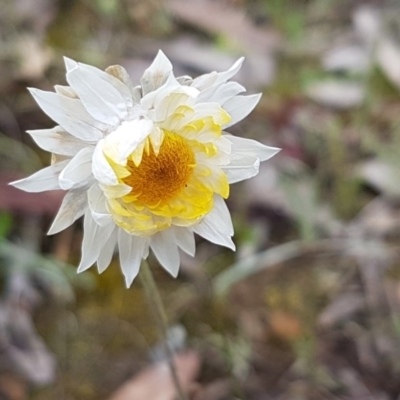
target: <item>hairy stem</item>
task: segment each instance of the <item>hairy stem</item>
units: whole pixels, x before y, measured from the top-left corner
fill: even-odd
[[[178,397],[179,400],[189,400],[183,390],[178,376],[177,369],[175,364],[174,351],[167,337],[168,331],[168,324],[166,314],[154,277],[146,260],[143,260],[141,267],[141,272],[139,276],[146,295],[147,300],[151,309],[161,340],[163,344],[169,367],[174,384],[177,391]]]

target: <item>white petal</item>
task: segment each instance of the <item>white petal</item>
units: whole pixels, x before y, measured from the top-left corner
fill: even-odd
[[[84,107],[79,99],[74,99],[51,92],[48,92],[36,89],[29,89],[36,101],[46,114],[72,135],[82,140],[90,142],[95,142],[103,136],[102,131],[108,127],[93,119]]]
[[[164,133],[163,129],[162,129],[159,127],[155,127],[151,134],[149,136],[153,149],[156,155],[158,155],[160,149],[165,136]]]
[[[180,258],[178,248],[175,240],[175,236],[173,231],[168,229],[155,234],[151,239],[150,246],[161,265],[174,277],[178,275],[180,263]]]
[[[172,73],[171,73],[163,85],[159,87],[155,90],[150,92],[143,96],[140,102],[142,109],[147,110],[153,110],[160,101],[165,97],[171,93],[180,89],[181,85],[177,81]]]
[[[224,201],[221,197],[216,195],[214,198],[214,209],[205,217],[201,223],[193,227],[194,232],[214,243],[225,246],[235,251],[235,246],[231,238],[233,234],[233,227],[229,211]]]
[[[187,75],[185,75],[176,78],[178,82],[182,85],[189,86],[193,83],[193,78]]]
[[[258,103],[262,95],[263,94],[254,94],[256,95],[244,96],[239,95],[227,101],[223,106],[223,107],[229,114],[232,118],[229,123],[223,127],[226,128],[235,124],[245,118],[255,107]]]
[[[214,198],[214,207],[212,211],[208,216],[213,220],[209,224],[218,229],[222,232],[226,233],[233,236],[234,230],[230,213],[225,201],[221,196],[215,195]]]
[[[78,65],[79,64],[75,61],[67,57],[64,57],[64,61],[66,68],[67,73],[72,70],[76,68]]]
[[[75,67],[67,72],[67,81],[78,95],[84,106],[91,116],[97,120],[112,126],[116,125],[127,115],[127,105],[123,96],[112,84],[108,82],[107,78],[117,80],[117,79],[106,73],[97,69],[95,73],[88,69],[79,64]]]
[[[212,101],[216,101],[222,105],[224,105],[226,101],[227,101],[239,94],[246,91],[244,87],[236,82],[229,82],[224,85],[216,92],[215,97]]]
[[[80,140],[66,132],[62,128],[57,126],[57,127],[51,129],[28,131],[26,132],[31,135],[31,136],[38,146],[44,150],[52,153],[56,153],[62,155],[72,156],[76,155],[79,151],[88,146],[88,144]]]
[[[237,74],[241,67],[244,61],[244,57],[242,57],[236,61],[227,71],[218,73],[218,76],[216,81],[215,84],[218,84],[222,82],[225,82]]]
[[[158,102],[155,103],[155,121],[163,121],[169,117],[180,105],[187,105],[189,106],[193,104],[198,93],[197,89],[186,87],[182,87],[178,90],[176,90],[163,98]],[[188,93],[187,89],[191,89],[194,91],[192,93]]]
[[[223,171],[226,173],[228,179],[229,185],[243,180],[248,179],[257,175],[259,171],[260,162],[259,158],[249,155],[236,154],[232,154],[230,158],[230,163],[226,166],[222,166]]]
[[[54,164],[35,173],[27,178],[23,179],[10,183],[11,185],[27,192],[40,192],[50,190],[55,190],[60,189],[59,180],[59,175],[62,170],[66,167],[70,160],[65,160],[58,163]]]
[[[75,157],[71,160],[64,170],[60,173],[59,180],[60,187],[65,190],[67,190],[75,186],[91,176],[92,172],[92,158],[94,147],[86,147],[78,152]]]
[[[104,146],[105,145],[104,140],[100,140],[96,146],[93,154],[92,163],[92,172],[95,178],[100,182],[106,185],[113,185],[118,184],[118,180],[115,173],[106,159],[103,152]]]
[[[227,236],[218,231],[216,231],[210,227],[206,220],[202,222],[194,228],[194,232],[211,242],[222,246],[227,247],[234,251],[235,249],[235,245],[232,240],[230,236]]]
[[[103,226],[107,225],[112,222],[112,217],[107,209],[106,203],[106,199],[103,193],[98,184],[94,184],[88,191],[88,202],[92,215],[93,219],[95,220],[98,225]]]
[[[141,80],[142,91],[144,96],[150,92],[154,91],[160,87],[166,82],[168,78],[172,73],[173,66],[169,60],[161,50],[159,50],[158,54],[149,68],[145,71]]]
[[[127,233],[124,230],[120,229],[118,231],[118,238],[119,254],[122,271],[125,277],[126,286],[129,288],[137,275],[139,271],[142,258],[147,250],[148,246],[148,240],[149,239],[131,235]]]
[[[235,75],[240,69],[243,63],[244,59],[243,57],[235,62],[227,71],[220,72],[218,73],[214,71],[208,74],[203,75],[193,80],[192,86],[197,88],[202,91],[210,88],[216,86],[225,82]]]
[[[47,235],[52,235],[57,233],[65,229],[71,225],[79,218],[85,213],[88,204],[87,195],[88,186],[82,186],[82,187],[68,191],[64,198],[57,215],[50,228]]]
[[[197,98],[197,102],[216,102],[222,105],[228,100],[240,93],[245,92],[245,88],[241,85],[236,82],[229,82],[227,83],[214,86],[202,92]]]
[[[258,174],[260,162],[269,159],[280,151],[280,149],[272,147],[266,146],[254,140],[242,138],[231,135],[222,136],[232,143],[229,165],[223,166],[221,167],[227,175],[230,184],[238,182],[252,177]]]
[[[133,87],[131,94],[132,94],[132,98],[135,104],[136,103],[140,103],[141,100],[143,96],[142,91],[142,89],[140,85]]]
[[[238,137],[231,135],[225,135],[224,137],[229,140],[232,144],[232,153],[247,155],[251,155],[260,159],[260,161],[265,161],[272,157],[281,150],[278,148],[267,146],[255,140]]]
[[[76,92],[70,87],[69,86],[55,85],[54,88],[56,93],[68,97],[78,99],[78,96]]]
[[[67,69],[67,73],[71,70],[77,67],[83,70],[87,71],[110,84],[116,89],[120,92],[126,103],[127,107],[131,107],[133,104],[132,94],[130,85],[131,85],[129,76],[125,69],[121,66],[117,65],[111,66],[106,69],[106,72],[99,69],[93,66],[82,63],[78,63],[65,57],[64,56],[65,64]],[[121,79],[121,74],[125,74],[124,79]]]
[[[218,77],[218,73],[214,70],[213,72],[199,76],[199,77],[195,78],[191,84],[191,87],[193,87],[201,91],[204,91],[214,86],[216,81]]]
[[[232,142],[227,139],[228,135],[223,135],[219,138],[214,142],[218,149],[219,154],[220,153],[224,153],[224,157],[225,159],[225,155],[229,157],[229,156],[232,152]],[[228,162],[226,163],[229,163],[229,159]]]
[[[212,229],[209,225],[206,220],[205,220],[198,225],[194,227],[194,232],[213,243],[230,248],[230,249],[235,250],[235,245],[232,240],[230,236],[223,235],[219,232]]]
[[[194,113],[191,118],[194,120],[201,119],[207,117],[212,117],[216,124],[221,125],[225,123],[229,117],[223,108],[219,104],[214,102],[210,103],[200,103],[193,106]]]
[[[185,227],[181,227],[175,226],[171,228],[174,232],[177,245],[185,252],[190,255],[193,256],[195,255],[195,251],[196,249],[194,236],[193,232],[189,229]]]
[[[126,195],[132,191],[132,188],[129,186],[124,184],[120,184],[109,186],[100,184],[99,186],[107,198],[113,199],[122,197]]]
[[[110,237],[115,227],[113,223],[102,227],[97,224],[92,217],[89,210],[85,212],[84,223],[84,235],[82,243],[82,256],[80,264],[77,271],[79,273],[84,271],[91,267],[97,260],[103,247],[107,241]]]
[[[97,264],[98,272],[101,273],[105,271],[111,262],[115,249],[117,242],[118,235],[117,234],[117,227],[115,227],[110,237],[106,242],[101,251],[97,260]]]
[[[118,128],[104,139],[104,153],[115,162],[121,165],[126,165],[127,158],[152,132],[154,128],[154,123],[148,119],[139,119],[141,120],[126,121],[121,124]]]
[[[138,87],[133,87],[132,82],[128,73],[125,68],[119,65],[112,65],[114,66],[107,67],[106,70],[107,73],[110,74],[115,77],[119,80],[128,88],[129,92],[129,96],[132,100],[132,105],[139,102],[142,96],[141,95],[141,89],[139,90],[138,91]]]

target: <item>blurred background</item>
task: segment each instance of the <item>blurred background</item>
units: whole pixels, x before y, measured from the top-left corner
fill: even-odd
[[[226,69],[243,54],[247,59],[237,78],[252,93],[265,93],[254,113],[229,131],[284,149],[274,158],[263,165],[257,178],[233,186],[228,203],[234,220],[236,253],[198,239],[196,258],[183,257],[179,277],[174,281],[150,258],[171,324],[170,339],[179,354],[177,362],[183,384],[193,400],[268,400],[349,399],[400,400],[400,5],[398,0],[119,0],[0,0],[0,400],[71,400],[174,400],[174,391],[165,369],[156,367],[164,355],[139,282],[126,290],[117,260],[99,277],[95,270],[76,275],[82,236],[81,221],[54,237],[45,236],[64,194],[60,192],[29,194],[7,186],[8,182],[28,175],[49,164],[49,155],[36,147],[25,130],[52,128],[54,124],[36,105],[25,87],[51,90],[54,84],[66,84],[62,55],[102,68],[119,63],[128,70],[135,85],[160,48],[173,62],[176,75],[196,75]]]

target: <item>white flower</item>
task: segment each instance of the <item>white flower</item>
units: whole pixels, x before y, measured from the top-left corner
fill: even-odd
[[[229,185],[258,174],[259,164],[280,151],[251,140],[232,136],[222,131],[249,115],[262,95],[238,95],[246,90],[238,83],[227,81],[240,70],[243,59],[238,60],[229,70],[219,73],[213,72],[194,79],[187,77],[175,78],[168,58],[160,51],[152,64],[145,72],[139,86],[133,87],[127,72],[120,66],[112,66],[103,71],[91,66],[65,59],[69,86],[55,86],[55,93],[32,89],[31,93],[45,113],[59,124],[55,128],[28,132],[39,146],[53,154],[53,164],[25,179],[14,182],[14,186],[29,192],[62,189],[68,191],[48,234],[54,234],[70,226],[75,220],[84,215],[84,234],[79,272],[86,270],[96,262],[100,274],[108,267],[117,244],[121,266],[128,288],[138,273],[142,258],[147,258],[150,248],[164,268],[173,276],[177,276],[180,262],[179,249],[193,256],[195,252],[194,232],[219,245],[235,248],[231,238],[233,230],[230,214],[224,200],[229,196]]]

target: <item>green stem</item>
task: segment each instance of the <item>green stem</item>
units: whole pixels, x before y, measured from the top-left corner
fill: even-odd
[[[146,295],[147,300],[152,311],[153,316],[163,344],[172,378],[177,391],[179,400],[189,400],[183,390],[178,376],[177,369],[175,364],[174,351],[167,336],[168,334],[168,324],[166,314],[154,277],[146,260],[143,260],[141,267],[141,272],[139,276]]]

